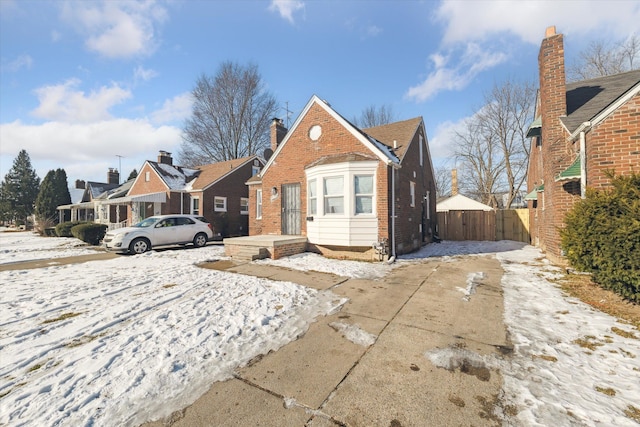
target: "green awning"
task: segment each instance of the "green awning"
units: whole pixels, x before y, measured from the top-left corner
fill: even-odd
[[[526,134],[526,137],[530,138],[531,137],[540,136],[541,134],[541,116],[537,118],[536,118],[529,127]]]
[[[537,193],[540,192],[544,191],[544,184],[537,186],[529,193],[525,196],[525,200],[537,200]]]
[[[555,181],[566,181],[579,180],[581,177],[581,167],[580,156],[578,156],[572,164],[558,175],[555,177]]]

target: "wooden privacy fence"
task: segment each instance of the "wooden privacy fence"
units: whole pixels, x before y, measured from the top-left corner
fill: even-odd
[[[458,241],[467,240],[489,241],[504,240],[512,240],[530,243],[529,224],[529,215],[527,209],[517,209],[513,210],[481,211],[459,211],[437,212],[439,236],[441,239]]]

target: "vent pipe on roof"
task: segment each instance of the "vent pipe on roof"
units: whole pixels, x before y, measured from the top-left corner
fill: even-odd
[[[396,149],[398,148],[397,141],[398,140],[394,140],[393,143],[393,148]]]

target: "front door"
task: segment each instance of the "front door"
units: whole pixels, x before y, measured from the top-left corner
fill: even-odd
[[[299,235],[301,232],[301,213],[300,186],[299,182],[294,184],[282,184],[282,213],[281,218],[283,235]]]

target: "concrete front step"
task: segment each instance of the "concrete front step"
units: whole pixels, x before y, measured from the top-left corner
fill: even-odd
[[[267,258],[270,256],[268,251],[265,247],[246,246],[240,248],[236,251],[232,257],[236,261],[249,262],[258,259],[262,259]]]

